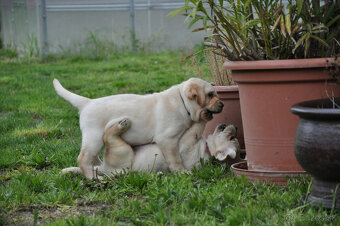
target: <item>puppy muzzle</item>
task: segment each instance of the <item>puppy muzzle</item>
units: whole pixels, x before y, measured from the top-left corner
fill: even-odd
[[[216,101],[214,105],[210,106],[207,107],[207,109],[213,113],[218,113],[222,112],[224,105],[222,101],[218,100],[219,101]]]

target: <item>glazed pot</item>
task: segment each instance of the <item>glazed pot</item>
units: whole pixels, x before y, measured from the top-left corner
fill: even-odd
[[[335,85],[335,80],[331,77],[325,68],[331,64],[332,59],[320,58],[316,59],[282,60],[248,61],[224,62],[224,69],[232,71],[233,80],[238,84],[239,88],[241,111],[244,132],[245,144],[247,155],[247,168],[255,173],[263,174],[263,172],[282,172],[282,177],[289,176],[286,172],[296,172],[299,176],[304,171],[297,161],[294,154],[294,141],[295,133],[298,122],[298,118],[290,113],[290,107],[294,104],[306,100],[326,97],[332,93],[340,96],[340,86]]]
[[[221,113],[213,115],[213,119],[207,123],[204,131],[203,136],[207,137],[208,135],[213,133],[215,129],[219,124],[223,123],[228,125],[233,124],[238,128],[237,133],[237,137],[240,144],[241,149],[244,149],[245,145],[244,144],[244,140],[242,120],[240,107],[239,92],[237,85],[232,85],[230,86],[214,86],[215,89],[218,95],[220,100],[223,102],[224,106],[223,110]]]
[[[332,101],[328,98],[326,99],[322,99],[303,102],[296,104],[291,108],[292,113],[298,115],[300,118],[296,132],[295,141],[295,156],[300,164],[308,173],[312,175],[315,179],[313,183],[312,190],[307,199],[313,206],[319,206],[321,202],[324,207],[330,209],[333,207],[340,208],[340,107],[340,98],[336,98]],[[337,201],[333,199],[337,196]],[[338,107],[334,106],[336,103]]]

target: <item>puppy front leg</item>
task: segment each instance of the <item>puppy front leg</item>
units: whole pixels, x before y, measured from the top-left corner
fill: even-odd
[[[182,160],[179,153],[178,140],[172,139],[167,139],[169,140],[164,140],[161,142],[157,144],[161,151],[171,171],[176,171],[185,172],[187,171],[184,167]]]

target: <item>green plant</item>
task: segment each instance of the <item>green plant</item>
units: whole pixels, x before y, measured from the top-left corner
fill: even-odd
[[[37,37],[36,37],[32,34],[33,35],[28,35],[27,40],[29,41],[23,43],[23,52],[24,56],[28,58],[29,59],[35,58],[39,58],[41,53]]]
[[[8,46],[7,47],[1,48],[0,51],[0,58],[7,58],[12,59],[17,57],[18,55],[16,51],[12,49]]]
[[[200,20],[204,26],[193,31],[207,30],[208,29],[212,31],[209,41],[205,42],[206,47],[213,50],[215,54],[224,56],[229,60],[233,61],[238,60],[258,60],[302,58],[325,57],[333,56],[340,53],[340,49],[337,40],[340,40],[340,0],[334,0],[321,1],[317,0],[295,0],[297,1],[288,0],[288,4],[283,4],[281,0],[223,0],[216,1],[212,0],[185,0],[185,6],[172,12],[169,16],[173,16],[184,11],[186,16],[186,20],[190,20],[189,29]]]

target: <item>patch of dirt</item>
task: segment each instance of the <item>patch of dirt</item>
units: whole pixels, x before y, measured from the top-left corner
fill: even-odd
[[[7,172],[3,171],[0,170],[0,186],[2,186],[6,184],[11,179],[7,176]]]
[[[71,218],[81,215],[92,216],[100,215],[104,214],[105,210],[111,209],[112,205],[108,204],[96,203],[92,203],[88,204],[84,204],[76,206],[59,206],[55,208],[51,208],[33,207],[26,209],[21,209],[11,213],[6,216],[7,225],[32,225],[36,222],[36,225],[40,225],[44,224],[48,222],[53,222],[60,219]]]

